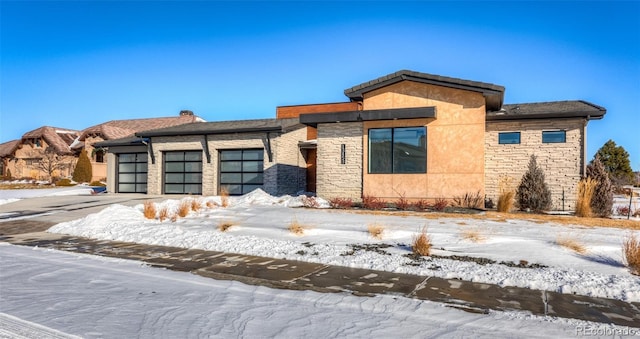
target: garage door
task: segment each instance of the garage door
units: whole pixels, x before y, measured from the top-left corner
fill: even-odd
[[[164,194],[202,194],[202,151],[183,151],[173,152],[164,152]]]
[[[258,188],[263,188],[263,163],[264,149],[241,149],[239,150],[220,150],[220,188],[226,188],[230,195],[240,195],[248,193]]]
[[[123,153],[117,155],[118,162],[117,189],[118,193],[147,193],[147,153]]]

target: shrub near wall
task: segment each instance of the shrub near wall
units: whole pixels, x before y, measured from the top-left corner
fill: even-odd
[[[90,182],[92,178],[92,169],[90,161],[88,156],[86,150],[83,150],[80,155],[73,174],[73,180],[76,182]]]
[[[613,202],[613,187],[608,174],[600,159],[597,155],[587,167],[586,172],[587,177],[591,178],[597,182],[591,202],[591,207],[594,214],[601,217],[608,217],[612,214]]]
[[[517,201],[520,209],[523,210],[539,211],[548,210],[551,204],[551,193],[545,181],[545,176],[543,171],[537,164],[537,159],[535,155],[531,155],[527,171],[524,175],[516,192]]]

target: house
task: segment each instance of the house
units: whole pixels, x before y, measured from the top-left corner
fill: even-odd
[[[59,159],[55,161],[60,163],[52,173],[51,177],[71,177],[80,152],[86,150],[90,158],[93,176],[92,180],[106,180],[107,165],[103,150],[93,146],[96,142],[133,136],[136,132],[197,122],[205,121],[188,110],[182,110],[178,116],[140,119],[113,120],[89,127],[81,131],[45,126],[24,134],[20,140],[15,140],[0,144],[0,174],[5,177],[9,173],[15,178],[50,179],[47,167],[51,168],[53,160],[48,160],[55,154]],[[47,155],[47,150],[54,152]]]
[[[94,147],[94,144],[102,141],[123,138],[132,136],[137,132],[153,129],[168,127],[189,123],[205,121],[192,113],[194,112],[187,110],[182,110],[178,116],[172,117],[166,117],[139,119],[113,120],[89,127],[81,131],[77,139],[71,146],[75,153],[79,154],[84,148],[90,159],[92,167],[92,180],[105,180],[107,172],[107,165],[105,155],[102,149]]]
[[[6,176],[10,173],[13,178],[49,179],[53,177],[60,177],[69,176],[75,165],[74,153],[70,146],[77,137],[79,132],[74,130],[48,126],[44,126],[24,134],[21,139],[0,144],[0,155],[2,171],[2,176]]]
[[[223,188],[234,194],[242,194],[259,187],[272,194],[292,194],[302,190],[311,191],[324,198],[351,198],[357,200],[364,196],[373,196],[390,201],[403,197],[410,200],[443,198],[450,199],[471,193],[497,200],[501,181],[515,186],[526,170],[530,155],[537,154],[539,165],[545,170],[555,209],[572,209],[575,201],[577,183],[584,174],[586,165],[586,129],[588,121],[603,118],[606,109],[581,100],[516,104],[503,104],[505,87],[499,85],[403,70],[355,86],[344,91],[348,102],[277,107],[275,119],[213,122],[183,125],[136,133],[134,137],[99,142],[95,145],[107,149],[110,166],[107,170],[108,190],[112,192],[144,192],[152,194],[219,194]]]

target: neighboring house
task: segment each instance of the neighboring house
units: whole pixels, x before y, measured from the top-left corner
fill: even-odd
[[[184,110],[177,117],[169,117],[138,119],[114,120],[89,127],[81,131],[79,137],[71,146],[74,151],[79,154],[82,149],[86,150],[92,165],[92,180],[104,180],[107,176],[107,165],[104,151],[99,148],[95,148],[94,144],[102,141],[116,139],[133,136],[137,132],[153,129],[175,126],[184,124],[205,121],[195,115],[192,111]]]
[[[20,140],[14,140],[0,145],[0,155],[2,166],[2,175],[6,176],[10,171],[12,178],[28,178],[44,180],[49,180],[53,177],[66,177],[72,173],[76,159],[70,146],[78,136],[79,131],[48,126],[44,126],[24,134]]]
[[[544,169],[555,209],[572,209],[576,198],[576,186],[586,167],[586,127],[589,120],[601,119],[607,110],[584,101],[569,101],[503,105],[504,86],[409,71],[399,71],[345,90],[350,102],[278,107],[275,119],[215,122],[185,125],[136,133],[134,137],[105,141],[94,145],[108,149],[109,167],[107,173],[109,192],[146,192],[152,194],[218,194],[225,188],[232,194],[242,194],[259,187],[272,194],[291,194],[303,190],[312,191],[325,198],[351,198],[357,200],[366,195],[393,201],[402,196],[411,200],[444,198],[449,200],[471,192],[497,200],[500,181],[510,181],[515,187],[526,170],[530,155],[537,155],[540,166]]]

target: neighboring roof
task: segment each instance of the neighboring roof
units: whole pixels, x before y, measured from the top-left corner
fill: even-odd
[[[575,100],[571,101],[566,101],[544,102],[535,103],[507,104],[503,106],[501,110],[495,111],[487,112],[487,121],[504,120],[509,120],[551,118],[573,118],[577,117],[586,118],[589,120],[602,119],[606,113],[606,109],[600,106],[581,100]]]
[[[70,146],[78,136],[79,131],[67,129],[48,126],[44,126],[28,132],[22,136],[22,140],[33,138],[41,138],[45,140],[49,146],[53,147],[57,154],[71,154],[72,152]]]
[[[376,110],[364,110],[324,113],[300,114],[300,123],[315,127],[320,123],[354,122],[361,121],[389,120],[402,119],[431,118],[436,118],[436,112],[435,107],[419,107],[415,108],[386,109]]]
[[[204,135],[253,132],[284,132],[305,126],[300,124],[299,119],[294,118],[292,119],[267,119],[245,120],[210,122],[186,124],[172,127],[147,131],[136,133],[136,136],[143,137],[170,136],[187,135]]]
[[[442,76],[406,70],[401,70],[347,89],[343,93],[352,100],[360,101],[363,100],[363,94],[368,92],[406,80],[411,81],[465,90],[482,93],[486,100],[487,110],[497,110],[502,106],[505,88],[502,86],[486,83]]]
[[[6,157],[12,155],[17,148],[20,143],[21,140],[13,140],[0,144],[0,157]]]
[[[154,118],[139,119],[113,120],[84,129],[78,139],[80,141],[84,141],[87,136],[93,134],[100,135],[104,140],[117,139],[132,136],[136,133],[148,130],[164,128],[191,123],[199,122],[203,122],[204,120],[194,115],[180,115],[182,116]]]

